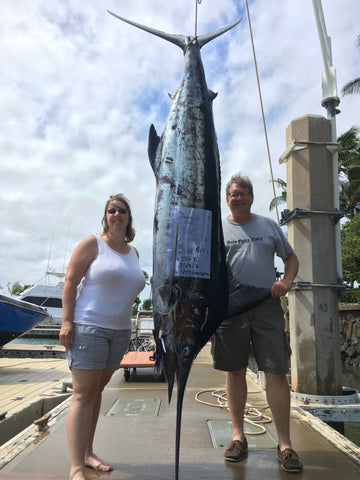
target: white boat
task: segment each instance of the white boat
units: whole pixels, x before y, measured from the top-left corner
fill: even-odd
[[[60,326],[62,322],[62,297],[65,273],[60,273],[48,271],[46,273],[44,284],[39,283],[32,286],[25,290],[18,298],[22,300],[46,308],[46,310],[50,316],[42,321],[39,325],[40,327],[49,326]],[[58,279],[55,283],[51,284],[50,276],[54,276]]]

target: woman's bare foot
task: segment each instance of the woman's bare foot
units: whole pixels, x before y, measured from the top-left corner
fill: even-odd
[[[88,455],[85,459],[85,466],[93,469],[97,471],[101,471],[106,472],[112,471],[114,469],[112,465],[98,457],[97,455],[93,453],[94,454]]]
[[[72,469],[70,472],[69,480],[86,480],[86,478],[84,473],[83,468],[75,468],[77,469]]]

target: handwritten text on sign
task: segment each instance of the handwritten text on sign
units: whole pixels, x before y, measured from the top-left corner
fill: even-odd
[[[169,238],[167,254],[167,275],[181,276],[201,278],[210,278],[211,238],[211,228],[212,212],[207,210],[184,207],[172,207],[170,211],[169,232]]]

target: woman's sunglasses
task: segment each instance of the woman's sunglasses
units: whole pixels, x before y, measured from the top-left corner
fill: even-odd
[[[117,212],[120,214],[124,214],[128,213],[126,209],[122,208],[111,208],[107,210],[107,213],[110,214],[115,214]]]

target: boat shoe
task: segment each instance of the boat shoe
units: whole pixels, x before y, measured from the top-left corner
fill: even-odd
[[[287,472],[296,473],[301,472],[303,467],[298,455],[293,449],[287,448],[282,451],[280,451],[279,445],[277,448],[278,457],[280,464],[281,468]]]
[[[238,440],[233,440],[229,445],[226,451],[225,452],[225,460],[232,462],[239,462],[248,457],[248,446],[246,438],[245,437],[243,442],[242,442]]]

